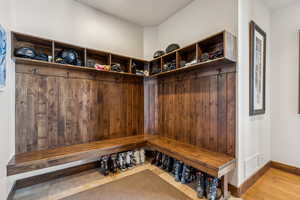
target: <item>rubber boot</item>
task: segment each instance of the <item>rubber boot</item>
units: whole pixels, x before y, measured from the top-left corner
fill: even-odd
[[[109,173],[108,160],[109,162],[109,156],[102,156],[100,162],[100,170],[104,176],[107,176]]]
[[[176,167],[178,160],[174,159],[172,170],[171,175],[175,176],[176,168]]]
[[[197,194],[198,198],[204,198],[206,195],[206,176],[205,174],[201,172],[197,172]]]
[[[175,181],[180,182],[181,180],[183,167],[183,163],[181,161],[177,161],[175,165]]]
[[[145,162],[146,157],[145,156],[145,151],[142,147],[140,150],[140,160],[141,164],[144,164]]]
[[[151,162],[152,165],[155,165],[156,161],[157,155],[159,152],[155,151],[153,153],[153,158]]]
[[[219,181],[218,178],[210,178],[209,181],[208,188],[207,199],[210,200],[217,200],[217,195],[218,185]]]
[[[110,158],[110,172],[115,173],[117,173],[118,166],[117,163],[117,154],[112,154]]]
[[[164,154],[163,153],[162,158],[161,164],[162,163],[160,167],[162,168],[160,169],[166,169],[167,166],[166,165],[167,159],[168,161],[168,156]]]

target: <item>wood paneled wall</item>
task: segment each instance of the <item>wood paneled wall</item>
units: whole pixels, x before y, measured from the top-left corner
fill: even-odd
[[[145,133],[157,134],[188,143],[214,151],[225,153],[235,157],[236,111],[236,80],[235,65],[227,65],[221,72],[218,67],[214,69],[200,70],[190,72],[183,74],[174,75],[156,79],[150,79],[145,82]]]
[[[16,145],[15,143],[16,154],[68,145],[83,143],[105,139],[132,135],[143,134],[144,130],[144,99],[143,78],[138,78],[120,75],[112,75],[97,73],[89,73],[85,72],[18,64],[16,67]]]

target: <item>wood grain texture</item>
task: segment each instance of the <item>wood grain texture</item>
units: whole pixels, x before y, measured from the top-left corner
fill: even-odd
[[[235,168],[235,158],[228,155],[207,150],[207,149],[196,147],[192,145],[181,142],[164,137],[158,137],[153,137],[148,139],[147,143],[149,147],[156,150],[182,161],[186,164],[200,170],[205,172],[211,175],[219,178],[231,171]]]
[[[285,172],[277,169],[271,168],[242,196],[242,199],[247,200],[300,200],[300,176]]]
[[[145,83],[145,89],[147,93],[145,97],[145,106],[149,109],[145,116],[145,133],[156,134],[200,147],[235,157],[236,97],[236,73],[230,70],[235,69],[235,65],[229,65],[224,68],[221,65],[219,69],[199,70],[180,74],[175,76],[168,76],[150,80]],[[226,69],[229,71],[219,71],[222,67],[222,70]]]
[[[300,168],[289,165],[274,161],[271,162],[271,167],[282,170],[283,171],[287,172],[300,176]]]
[[[24,65],[16,64],[16,142],[15,146],[16,154],[54,148],[67,145],[71,145],[85,143],[104,139],[143,134],[144,130],[143,110],[144,100],[144,96],[143,79],[125,77],[121,75],[106,75],[61,69],[57,69],[28,65]]]
[[[141,147],[145,146],[148,138],[152,136],[137,135],[139,136],[134,136],[111,139],[101,141],[93,142],[82,144],[72,145],[61,147],[56,148],[24,153],[15,155],[10,161],[7,166],[7,176],[32,171],[45,168],[59,165],[81,160],[88,161],[95,161],[99,159],[103,155],[108,155],[114,153],[130,150]]]

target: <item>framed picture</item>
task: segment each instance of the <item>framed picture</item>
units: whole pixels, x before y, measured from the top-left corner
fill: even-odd
[[[4,89],[6,85],[6,60],[7,46],[7,42],[6,33],[3,27],[0,24],[0,91]]]
[[[265,98],[266,90],[265,92],[266,86],[266,43],[267,37],[266,39],[266,34],[255,22],[251,21],[250,24],[250,116],[259,115],[265,114],[266,108],[266,103]]]

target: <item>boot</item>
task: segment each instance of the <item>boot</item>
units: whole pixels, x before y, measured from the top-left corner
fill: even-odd
[[[201,172],[197,172],[197,194],[198,198],[204,198],[206,195],[206,176],[205,174]]]
[[[109,173],[108,160],[109,162],[109,156],[102,156],[100,162],[100,170],[104,176],[107,176]]]
[[[175,176],[176,168],[178,160],[177,161],[175,158],[173,163],[171,175]]]
[[[133,166],[131,160],[132,162],[132,151],[128,151],[127,153],[126,151],[126,167],[128,168],[132,168]]]
[[[167,171],[171,173],[173,170],[174,163],[174,159],[171,157],[169,157],[168,162]]]
[[[156,166],[159,167],[160,167],[162,163],[161,164],[162,157],[162,153],[158,152],[156,156],[155,163]]]
[[[125,153],[119,153],[118,156],[119,168],[121,171],[125,171],[127,169],[126,164],[126,157]]]
[[[141,164],[144,164],[145,162],[145,151],[142,147],[140,150],[140,160]]]
[[[115,173],[117,173],[118,166],[117,163],[117,154],[112,154],[110,158],[110,172]]]
[[[181,180],[181,183],[184,184],[188,183],[192,180],[190,179],[191,177],[191,170],[189,166],[185,165],[184,164],[183,168]]]
[[[219,182],[218,178],[210,178],[209,180],[207,198],[209,200],[217,200],[217,194],[218,184]]]
[[[155,165],[158,152],[156,151],[154,151],[153,154],[153,158],[151,162],[152,165]]]
[[[166,166],[166,162],[168,158],[168,156],[164,154],[162,156],[161,164],[160,168],[163,169],[167,168],[166,167],[165,164]]]
[[[175,181],[179,182],[181,180],[183,167],[183,163],[181,161],[177,161],[175,165]]]
[[[140,153],[140,151],[139,150],[135,150],[133,154],[134,154],[134,164],[137,165],[141,164]]]

